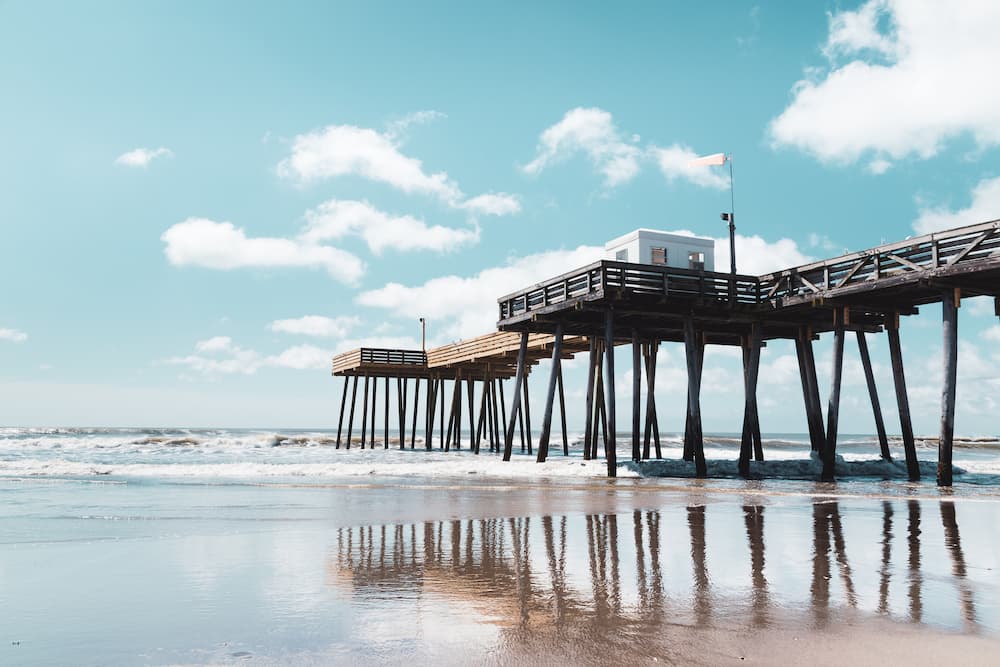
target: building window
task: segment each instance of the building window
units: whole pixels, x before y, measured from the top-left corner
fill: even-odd
[[[655,265],[667,265],[667,249],[662,247],[651,247],[651,263]]]
[[[617,250],[615,257],[616,261],[627,262],[628,260],[628,249]]]
[[[689,268],[693,270],[704,270],[705,255],[701,252],[689,252]]]

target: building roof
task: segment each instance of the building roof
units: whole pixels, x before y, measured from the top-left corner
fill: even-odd
[[[605,244],[605,250],[628,243],[641,237],[643,238],[666,242],[681,243],[688,245],[692,245],[710,247],[714,247],[714,240],[710,238],[696,236],[692,234],[669,232],[644,228],[640,228],[608,241]]]

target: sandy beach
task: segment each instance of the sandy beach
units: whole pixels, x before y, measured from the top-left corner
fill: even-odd
[[[0,661],[9,664],[722,664],[730,662],[837,664],[937,664],[961,656],[962,664],[989,664],[1000,649],[1000,566],[996,554],[1000,498],[982,494],[951,497],[928,485],[893,493],[779,482],[567,479],[527,480],[377,477],[316,482],[131,479],[5,479],[0,486],[0,596],[7,610]]]

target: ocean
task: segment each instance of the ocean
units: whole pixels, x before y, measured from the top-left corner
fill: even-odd
[[[934,447],[921,440],[926,480],[908,483],[902,463],[877,462],[878,446],[870,436],[843,436],[837,484],[816,483],[818,468],[802,435],[767,435],[764,462],[754,464],[755,480],[732,477],[738,441],[728,434],[707,436],[711,479],[691,479],[691,464],[680,463],[680,438],[666,437],[665,463],[621,464],[618,479],[607,479],[605,461],[582,461],[577,437],[567,457],[558,437],[544,465],[518,450],[509,464],[487,452],[388,449],[334,449],[335,434],[313,431],[214,429],[7,429],[0,438],[0,665],[216,665],[717,664],[726,663],[993,664],[1000,653],[1000,442],[987,438],[962,440],[955,449],[956,485],[950,490],[934,486]],[[631,443],[624,435],[618,441],[619,459],[628,459]]]

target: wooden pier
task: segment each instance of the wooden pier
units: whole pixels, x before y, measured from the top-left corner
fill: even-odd
[[[883,458],[891,457],[868,349],[868,335],[885,331],[892,361],[893,380],[908,474],[913,481],[920,477],[906,389],[900,334],[901,317],[917,313],[919,306],[941,302],[944,370],[937,482],[950,486],[957,369],[957,311],[963,296],[993,296],[1000,317],[1000,220],[913,238],[761,276],[741,275],[603,260],[499,298],[498,333],[423,352],[363,348],[335,358],[333,374],[346,376],[337,441],[340,447],[348,380],[354,376],[347,440],[350,447],[357,379],[364,378],[361,443],[365,446],[369,380],[372,386],[372,439],[378,378],[386,378],[384,446],[388,448],[388,379],[398,382],[400,448],[405,446],[406,381],[416,378],[415,407],[421,378],[427,380],[430,401],[425,401],[425,447],[431,448],[436,405],[439,401],[441,447],[459,446],[462,424],[462,383],[466,382],[469,428],[475,452],[484,433],[491,449],[509,459],[519,428],[522,450],[532,448],[527,397],[530,368],[543,358],[552,358],[537,454],[539,463],[547,458],[557,392],[560,400],[564,452],[568,452],[561,360],[587,351],[588,364],[583,451],[585,459],[596,458],[602,439],[610,477],[617,467],[614,439],[617,427],[614,346],[632,345],[631,459],[641,461],[661,452],[654,388],[657,352],[662,342],[683,342],[688,380],[687,415],[684,431],[684,458],[694,463],[697,476],[707,475],[700,404],[702,366],[706,345],[741,346],[743,353],[745,401],[739,470],[748,475],[751,458],[763,460],[757,394],[760,348],[770,340],[788,339],[795,343],[811,447],[823,459],[823,480],[834,480],[844,343],[848,332],[854,332],[864,369]],[[832,376],[825,419],[819,393],[813,343],[823,332],[833,335]],[[445,380],[453,383],[447,430],[444,424]],[[473,419],[474,382],[483,382],[478,420]],[[502,379],[514,379],[510,410],[506,410]],[[413,409],[410,444],[413,448],[417,411]],[[640,410],[645,391],[646,411]]]

